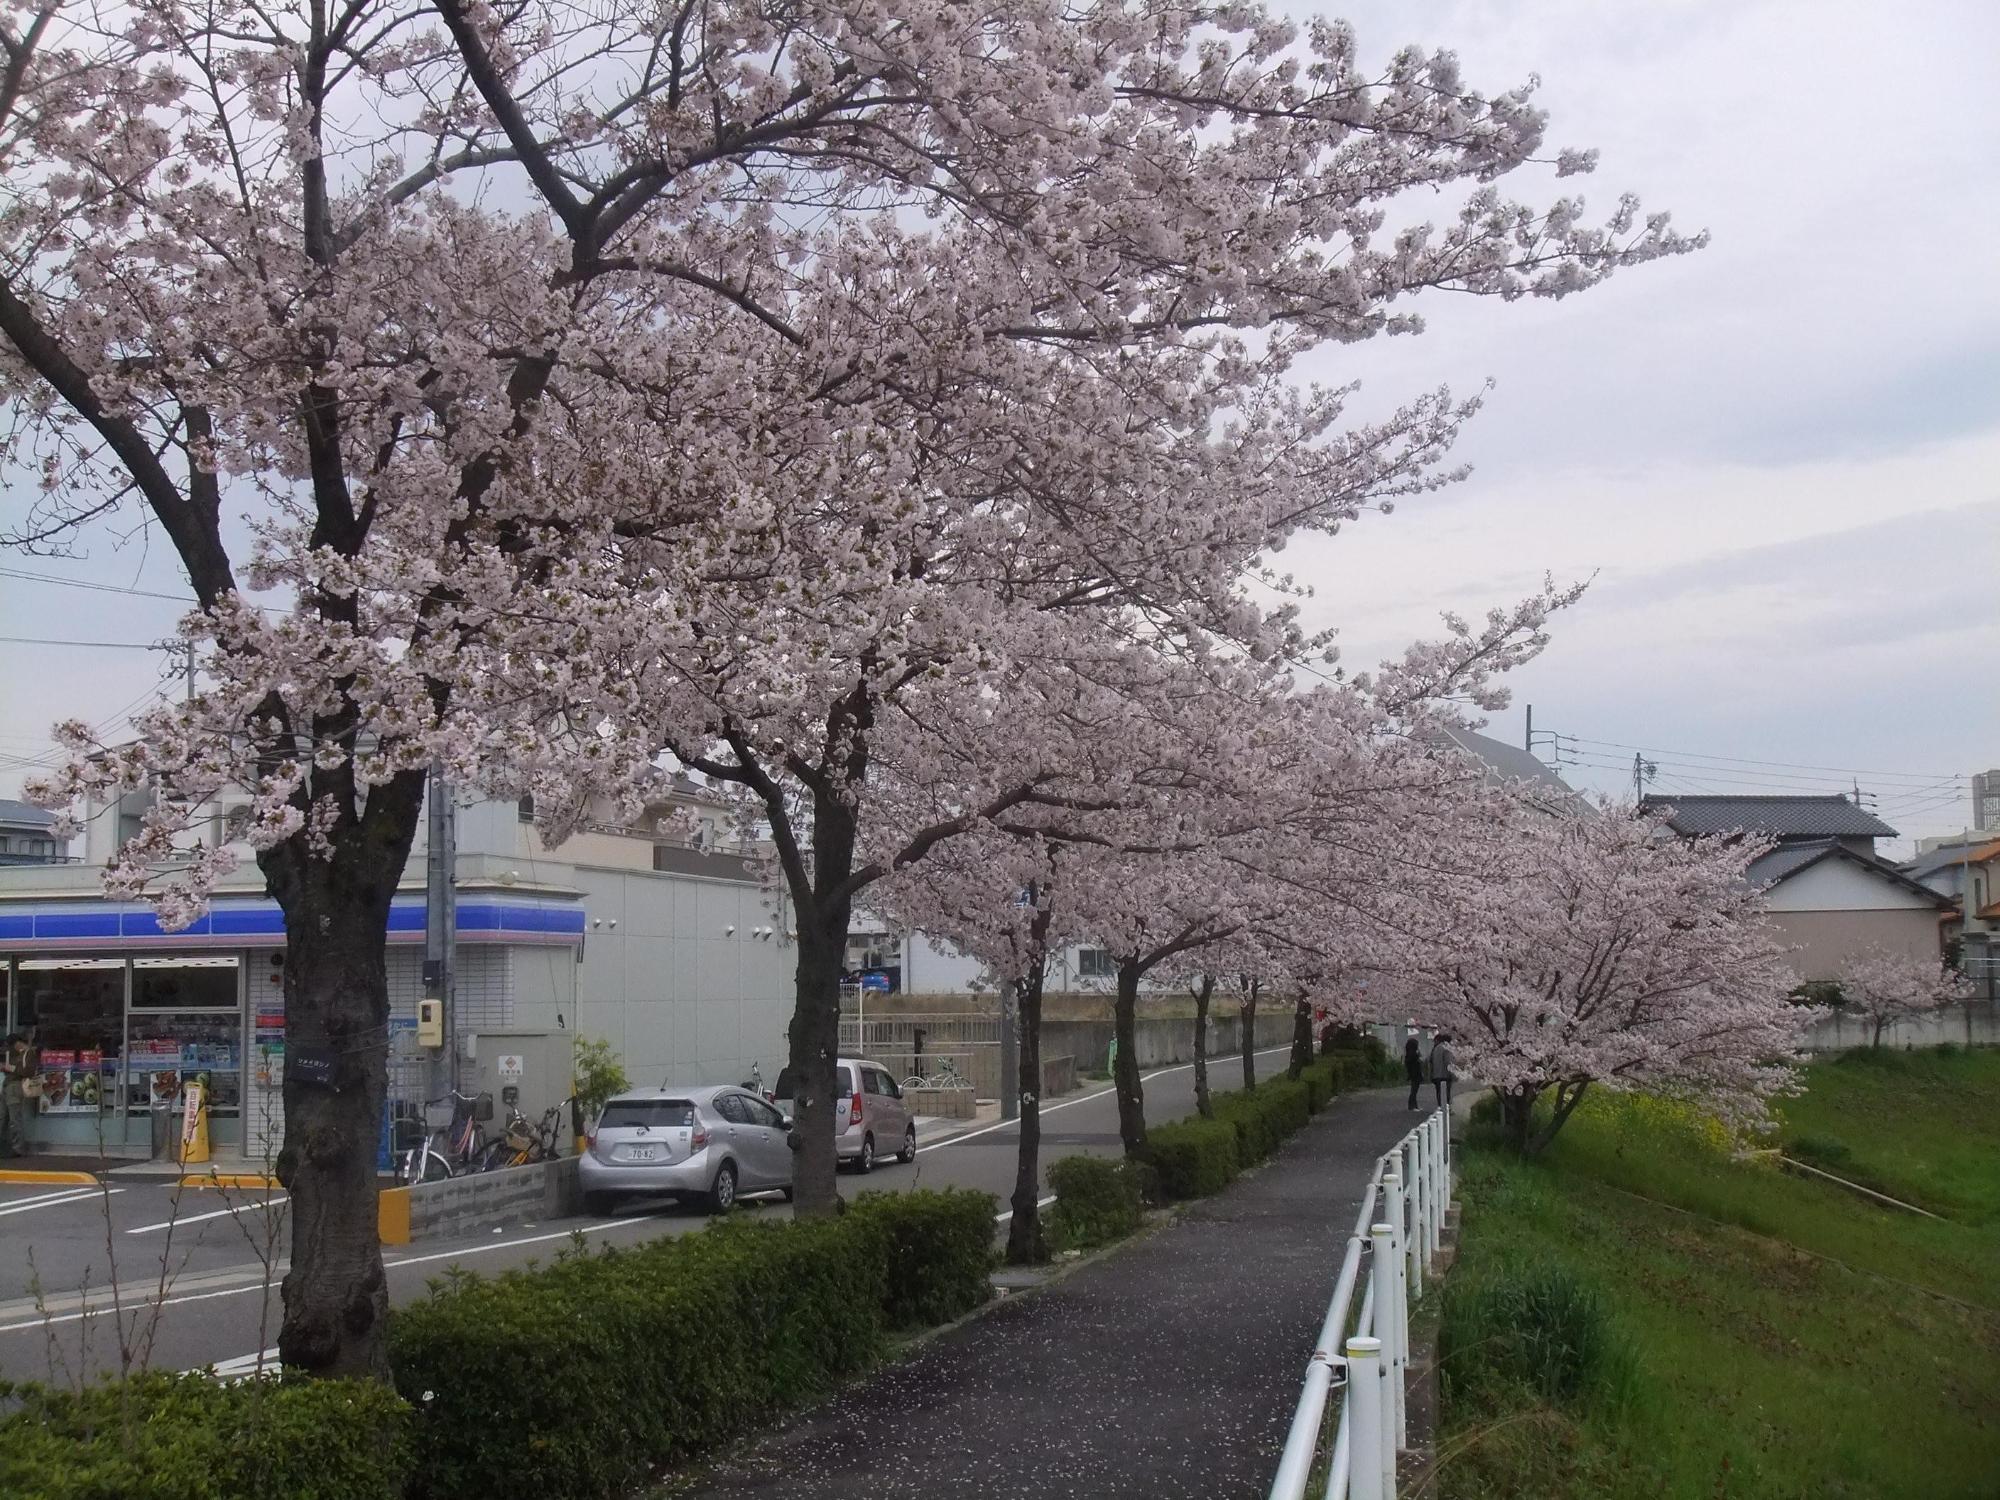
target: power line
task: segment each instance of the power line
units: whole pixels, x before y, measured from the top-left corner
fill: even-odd
[[[178,643],[171,646],[153,643],[47,638],[6,635],[0,635],[0,643],[53,647],[62,647],[182,651],[186,648]]]
[[[179,595],[82,579],[69,578],[0,566],[0,576],[67,587],[156,599],[192,606],[196,601],[185,595]]]
[[[1626,751],[1636,751],[1652,757],[1674,757],[1691,762],[1721,762],[1720,770],[1735,766],[1773,767],[1786,770],[1829,772],[1843,778],[1859,775],[1922,782],[1935,782],[1951,779],[1962,779],[1964,773],[1956,771],[1948,773],[1871,770],[1867,768],[1847,767],[1768,761],[1597,740],[1584,736],[1574,736],[1585,743]]]

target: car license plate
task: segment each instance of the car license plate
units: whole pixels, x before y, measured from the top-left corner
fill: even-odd
[[[625,1159],[634,1162],[650,1162],[657,1159],[659,1147],[651,1145],[629,1146],[625,1149]]]

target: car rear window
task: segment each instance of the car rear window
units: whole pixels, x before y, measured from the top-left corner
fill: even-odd
[[[599,1128],[656,1128],[689,1127],[694,1124],[694,1107],[688,1100],[614,1100],[607,1103],[598,1123]]]
[[[781,1101],[792,1101],[796,1098],[798,1078],[794,1070],[787,1065],[781,1072],[774,1090],[774,1096]],[[838,1097],[847,1098],[853,1089],[849,1070],[844,1067],[837,1067],[835,1073],[836,1092]]]

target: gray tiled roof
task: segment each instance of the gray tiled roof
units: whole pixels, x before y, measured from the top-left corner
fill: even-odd
[[[1939,847],[1919,856],[1904,867],[1908,874],[1919,879],[1947,868],[1978,858],[1988,846],[2000,841],[2000,833],[1991,833],[1974,839],[1971,844],[1959,843]]]
[[[1901,888],[1924,895],[1941,906],[1949,907],[1950,900],[1919,884],[1889,862],[1847,848],[1834,838],[1787,844],[1771,850],[1750,863],[1745,874],[1752,884],[1760,887],[1773,886],[1830,857],[1851,863]]]
[[[1744,830],[1781,839],[1860,837],[1897,837],[1897,831],[1844,796],[1836,795],[1696,795],[1646,798],[1644,807],[1673,809],[1670,825],[1680,834],[1697,835]]]
[[[51,825],[55,819],[53,813],[18,800],[0,798],[0,822],[17,825],[29,825],[45,828]]]
[[[1566,794],[1572,790],[1542,761],[1522,748],[1467,729],[1447,728],[1442,733],[1461,749],[1484,763],[1495,776],[1502,780],[1535,782]]]

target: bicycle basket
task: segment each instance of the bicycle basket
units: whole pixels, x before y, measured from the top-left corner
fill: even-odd
[[[448,1100],[441,1102],[427,1102],[424,1106],[424,1123],[427,1131],[436,1131],[449,1129],[455,1122],[456,1116],[452,1103]]]
[[[530,1128],[523,1126],[516,1126],[507,1131],[505,1141],[509,1150],[517,1152],[528,1151],[533,1145],[536,1137]]]

